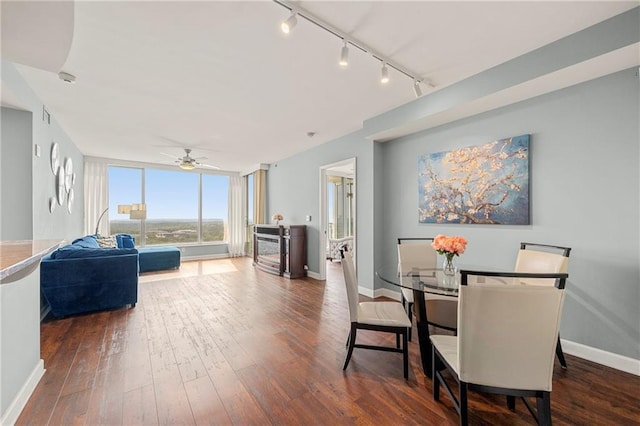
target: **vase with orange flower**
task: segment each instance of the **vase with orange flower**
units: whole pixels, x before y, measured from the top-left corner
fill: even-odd
[[[464,237],[458,236],[447,236],[440,234],[434,238],[434,240],[431,245],[438,253],[445,256],[443,267],[443,273],[448,276],[453,276],[456,272],[456,268],[453,261],[454,257],[464,253],[468,241]]]
[[[272,219],[273,220],[275,221],[276,225],[279,225],[279,223],[282,219],[283,221],[283,215],[278,213],[274,213],[276,214],[273,214]]]

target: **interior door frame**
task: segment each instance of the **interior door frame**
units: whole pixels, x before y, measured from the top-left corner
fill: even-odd
[[[354,221],[353,230],[354,241],[353,246],[354,252],[354,256],[357,256],[356,244],[357,236],[357,167],[356,157],[352,157],[340,161],[320,166],[319,171],[319,198],[320,196],[319,208],[319,280],[326,280],[326,246],[327,224],[327,207],[328,203],[327,196],[327,170],[348,165],[353,165],[353,217]],[[357,261],[354,257],[354,264],[357,265]]]

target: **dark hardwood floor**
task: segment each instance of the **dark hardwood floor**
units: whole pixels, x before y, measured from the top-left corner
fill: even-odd
[[[346,297],[340,263],[329,264],[327,282],[308,279],[288,280],[254,270],[248,258],[183,263],[180,271],[141,276],[137,307],[46,321],[42,324],[41,349],[46,372],[16,424],[23,425],[90,425],[219,424],[258,425],[281,424],[410,424],[455,425],[459,418],[445,394],[438,404],[431,399],[431,382],[421,372],[417,342],[410,343],[410,380],[403,380],[401,355],[356,349],[346,372],[342,371],[349,324]],[[569,370],[561,370],[556,360],[552,398],[552,413],[555,424],[611,425],[640,424],[640,377],[568,356]],[[501,425],[533,424],[533,420],[520,400],[514,413],[507,410],[504,397],[470,393],[470,419],[472,424]],[[364,342],[393,344],[394,337],[364,332],[358,337]]]

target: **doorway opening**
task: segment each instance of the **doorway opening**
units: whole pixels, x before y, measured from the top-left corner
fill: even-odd
[[[356,162],[355,157],[338,162],[326,165],[320,167],[320,210],[319,273],[321,281],[326,279],[326,261],[339,260],[339,249],[344,246],[353,252],[354,258],[357,252],[355,248],[356,242]]]

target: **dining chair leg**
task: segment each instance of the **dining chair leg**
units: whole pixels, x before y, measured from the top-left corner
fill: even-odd
[[[349,345],[347,354],[343,368],[345,371],[347,367],[349,362],[352,355],[355,344],[357,329],[356,323],[352,323],[351,325],[351,329],[349,341]]]
[[[556,354],[563,369],[567,369],[567,365],[562,348],[560,338],[558,334],[558,336],[556,348]]]
[[[439,401],[440,389],[440,381],[438,375],[438,356],[435,352],[435,346],[432,346],[432,383],[433,397],[434,401]]]
[[[510,411],[515,411],[516,399],[516,397],[515,396],[507,395],[506,398],[507,402],[507,406]]]
[[[468,386],[466,382],[460,381],[459,384],[459,398],[460,420],[460,426],[468,426],[468,399],[467,395],[468,391]]]
[[[349,333],[346,341],[345,347],[348,347],[350,342],[351,337],[351,333]]]
[[[542,392],[542,394],[536,398],[537,406],[537,415],[538,425],[543,426],[551,426],[552,422],[551,417],[551,413],[550,392]]]
[[[412,323],[412,319],[413,303],[411,303],[407,302],[407,304],[406,309],[409,321]],[[408,330],[408,341],[411,341],[412,337],[411,330],[411,326]]]
[[[400,333],[396,333],[396,348],[399,349],[400,349]]]
[[[408,380],[408,334],[406,330],[402,333],[403,343],[403,362],[404,376],[405,380]]]

